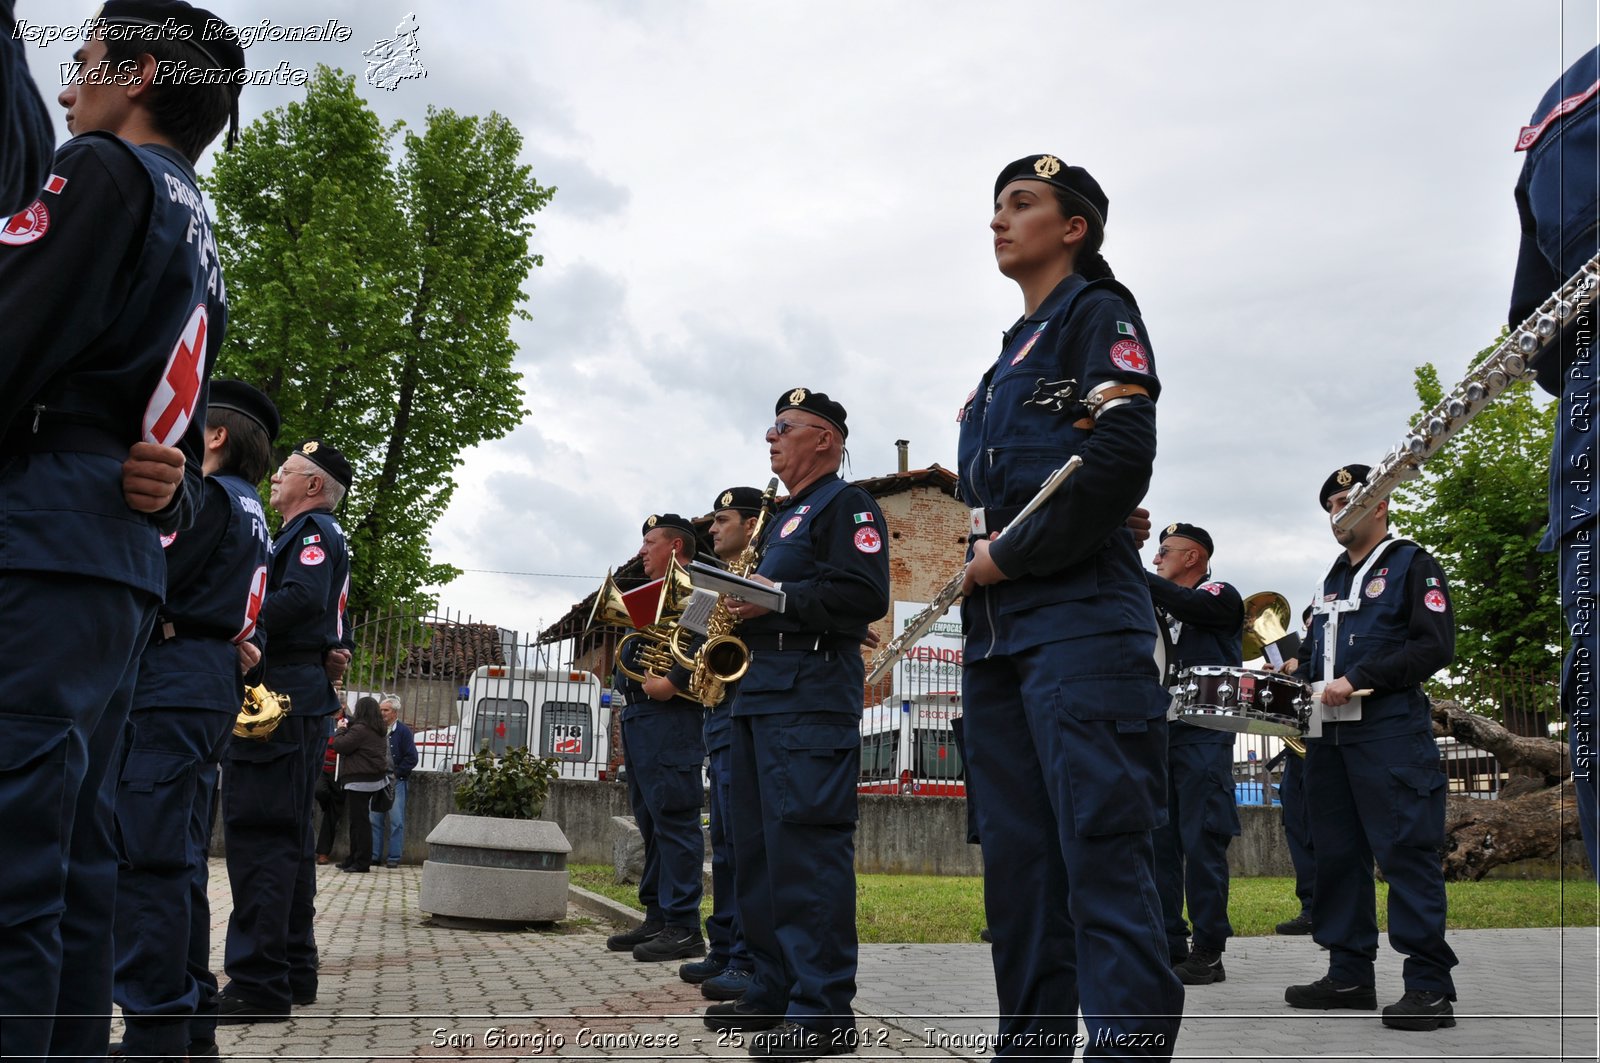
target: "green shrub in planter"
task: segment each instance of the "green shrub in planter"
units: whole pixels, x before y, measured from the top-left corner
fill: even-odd
[[[531,820],[540,817],[552,783],[559,775],[559,761],[552,757],[534,757],[526,747],[511,747],[498,759],[484,746],[470,761],[454,791],[458,812],[466,815]]]

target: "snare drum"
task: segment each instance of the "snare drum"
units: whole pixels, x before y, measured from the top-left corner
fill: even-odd
[[[1227,666],[1193,666],[1180,673],[1175,692],[1177,718],[1190,724],[1216,730],[1282,737],[1301,737],[1307,733],[1311,688],[1300,680],[1280,674]]]

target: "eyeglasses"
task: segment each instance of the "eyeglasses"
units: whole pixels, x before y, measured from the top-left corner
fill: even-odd
[[[321,475],[317,470],[303,470],[302,469],[290,470],[285,467],[280,465],[276,472],[280,476],[295,475],[314,476]]]
[[[808,428],[822,430],[824,426],[799,422],[795,422],[779,419],[766,432],[773,433],[781,437],[793,429]]]
[[[1155,559],[1160,559],[1170,553],[1174,553],[1176,549],[1180,549],[1186,551],[1194,549],[1190,547],[1174,548],[1163,545],[1158,548],[1154,555]]]

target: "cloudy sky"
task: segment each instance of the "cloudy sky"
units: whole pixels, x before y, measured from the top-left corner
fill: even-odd
[[[892,472],[897,438],[909,438],[912,466],[954,465],[957,407],[997,352],[998,335],[1022,311],[1018,289],[994,270],[988,223],[994,174],[1015,157],[1045,151],[1090,169],[1111,197],[1106,257],[1140,300],[1163,386],[1156,476],[1147,503],[1158,525],[1181,519],[1206,526],[1217,540],[1217,577],[1305,600],[1336,550],[1314,496],[1331,468],[1382,456],[1416,408],[1412,369],[1431,360],[1453,381],[1503,323],[1517,240],[1514,138],[1550,82],[1598,39],[1594,5],[1586,0],[1431,0],[1290,4],[1270,0],[1017,2],[1001,6],[926,0],[467,2],[215,2],[235,24],[310,25],[333,19],[352,31],[348,43],[252,45],[251,68],[327,63],[363,75],[363,52],[414,11],[426,79],[360,91],[382,117],[420,125],[429,106],[510,116],[537,177],[560,191],[537,220],[536,248],[546,259],[525,286],[531,320],[516,325],[528,416],[516,433],[466,454],[453,507],[434,532],[435,557],[470,571],[441,592],[441,604],[522,631],[557,618],[637,545],[640,519],[651,511],[705,512],[723,487],[767,480],[763,432],[777,394],[799,385],[827,392],[849,407],[854,476]],[[29,56],[48,96],[75,44],[58,43]],[[243,98],[245,121],[299,96],[294,88],[250,88]],[[20,0],[18,17],[63,20],[65,5]]]

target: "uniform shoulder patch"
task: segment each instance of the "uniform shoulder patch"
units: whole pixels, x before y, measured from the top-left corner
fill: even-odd
[[[1117,367],[1127,371],[1148,374],[1150,366],[1148,353],[1136,339],[1124,339],[1114,344],[1110,351],[1110,359]]]
[[[881,537],[875,528],[869,525],[858,528],[854,536],[854,543],[859,552],[869,554],[875,554],[881,551],[883,543]]]
[[[326,559],[326,553],[320,546],[312,545],[303,548],[298,556],[302,565],[313,566],[321,565]]]
[[[1428,609],[1437,613],[1444,613],[1448,607],[1448,602],[1443,592],[1438,589],[1431,589],[1424,595],[1424,604]]]
[[[1224,584],[1217,582],[1210,582],[1200,585],[1199,589],[1205,591],[1214,596],[1219,596],[1223,590]]]
[[[13,246],[22,246],[42,239],[49,230],[51,221],[49,211],[41,201],[36,199],[33,203],[11,217],[0,230],[0,245]]]

